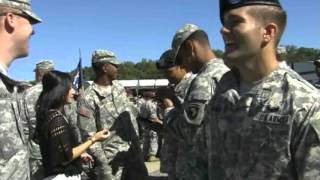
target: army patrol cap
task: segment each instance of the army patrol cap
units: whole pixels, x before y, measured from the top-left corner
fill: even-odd
[[[187,39],[195,32],[199,30],[201,30],[197,25],[191,24],[185,24],[183,27],[178,30],[174,36],[172,43],[172,48],[174,52],[174,60],[175,60],[181,46],[185,41]]]
[[[41,69],[44,70],[53,70],[54,68],[54,64],[52,60],[43,60],[39,61],[36,65],[36,69],[35,67],[34,71]]]
[[[24,16],[30,20],[31,20],[32,24],[36,24],[37,23],[42,22],[42,19],[32,11],[31,7],[30,0],[0,0],[0,6],[4,6],[12,8],[18,10],[20,10]]]
[[[282,7],[279,1],[277,0],[220,0],[220,19],[222,23],[223,24],[224,24],[223,19],[223,15],[227,12],[232,9],[234,9],[245,6],[256,5],[274,6],[278,7],[282,9]]]
[[[157,69],[168,69],[175,66],[175,60],[174,62],[175,54],[174,50],[170,49],[166,51],[161,55],[160,59],[156,62]]]
[[[95,50],[92,55],[92,63],[96,63],[101,62],[110,63],[116,65],[118,65],[122,63],[117,59],[115,55],[112,51],[99,49],[97,50]]]

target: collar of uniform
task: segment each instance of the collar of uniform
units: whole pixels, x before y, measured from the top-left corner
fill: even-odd
[[[219,58],[212,58],[214,59],[210,59],[200,70],[197,74],[203,73],[202,72],[206,69],[207,69],[208,66],[214,63],[216,63],[214,62],[219,60]]]
[[[187,79],[191,77],[193,74],[192,72],[187,72],[189,73],[186,73],[184,77],[183,78],[183,79]]]
[[[7,75],[8,71],[8,67],[4,64],[0,62],[0,72],[5,75]]]
[[[205,70],[208,66],[208,65],[212,63],[212,60],[210,60],[205,64],[204,64],[198,72],[197,74],[199,74]]]
[[[176,84],[175,84],[174,88],[175,90],[179,88],[184,81],[190,78],[194,75],[192,72],[189,72],[185,74],[183,78],[184,79],[180,79],[182,80]]]
[[[92,85],[94,90],[101,96],[106,97],[111,94],[112,90],[112,85],[104,86],[99,85],[94,82],[93,81],[93,85]]]
[[[271,73],[264,77],[259,80],[251,82],[245,82],[240,78],[240,84],[239,89],[241,92],[241,86],[244,87],[251,88],[249,89],[261,90],[265,89],[264,90],[268,89],[271,90],[271,88],[270,86],[275,83],[268,83],[271,82],[278,82],[284,74],[285,73],[285,69],[284,69],[279,66],[278,67],[271,72]]]
[[[21,85],[20,84],[19,82],[12,79],[7,76],[1,72],[0,73],[0,78],[5,85],[8,91],[11,93],[15,92],[17,90],[17,86]]]
[[[287,69],[289,68],[283,68],[279,66],[277,68],[273,70],[270,74],[265,77],[264,78],[264,82],[262,88],[267,89],[271,89],[270,85],[271,84],[266,82],[278,82],[284,78],[284,76],[287,72]]]

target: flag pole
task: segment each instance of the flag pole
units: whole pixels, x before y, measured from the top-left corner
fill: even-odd
[[[82,63],[81,48],[79,48],[79,62],[80,64],[79,73],[81,84],[81,90],[80,88],[79,91],[82,90],[80,91],[84,92],[84,82],[82,81],[84,81],[83,77],[82,64]]]

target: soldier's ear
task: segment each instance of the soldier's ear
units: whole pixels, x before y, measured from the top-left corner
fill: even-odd
[[[276,37],[276,35],[278,31],[278,26],[274,23],[270,23],[268,24],[264,27],[263,36],[263,42],[267,43],[271,41],[274,41]]]
[[[4,14],[4,28],[8,33],[12,33],[13,32],[15,27],[17,26],[17,19],[14,14],[13,14],[9,12],[9,14],[8,12],[5,16]]]
[[[103,63],[101,70],[104,72],[102,73],[106,73],[108,70],[108,64],[106,63],[104,65]]]
[[[193,43],[195,43],[193,41],[189,40],[188,39],[185,43],[184,47],[185,49],[185,51],[188,56],[188,57],[192,55],[194,50],[195,50],[195,47]]]
[[[191,51],[193,48],[193,42],[190,40],[186,40],[185,47],[188,51]]]

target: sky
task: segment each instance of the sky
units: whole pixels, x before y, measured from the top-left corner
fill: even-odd
[[[17,80],[34,80],[34,74],[33,70],[37,62],[43,59],[52,59],[55,64],[55,69],[68,72],[76,68],[79,58],[79,49],[81,49],[82,59],[83,66],[90,66],[91,62],[91,54],[96,49],[107,49],[113,51],[120,60],[125,61],[139,62],[143,58],[157,60],[163,52],[171,47],[171,42],[174,35],[177,30],[187,23],[193,23],[199,26],[208,33],[212,48],[224,50],[224,45],[219,31],[221,27],[219,15],[219,8],[218,0],[44,0],[32,0],[31,2],[33,11],[43,19],[42,23],[34,25],[35,35],[31,38],[30,43],[29,56],[25,58],[17,59],[12,63],[9,69],[9,76]],[[287,11],[288,19],[287,27],[280,43],[283,45],[294,45],[299,47],[320,48],[320,0],[280,0],[284,9]]]

